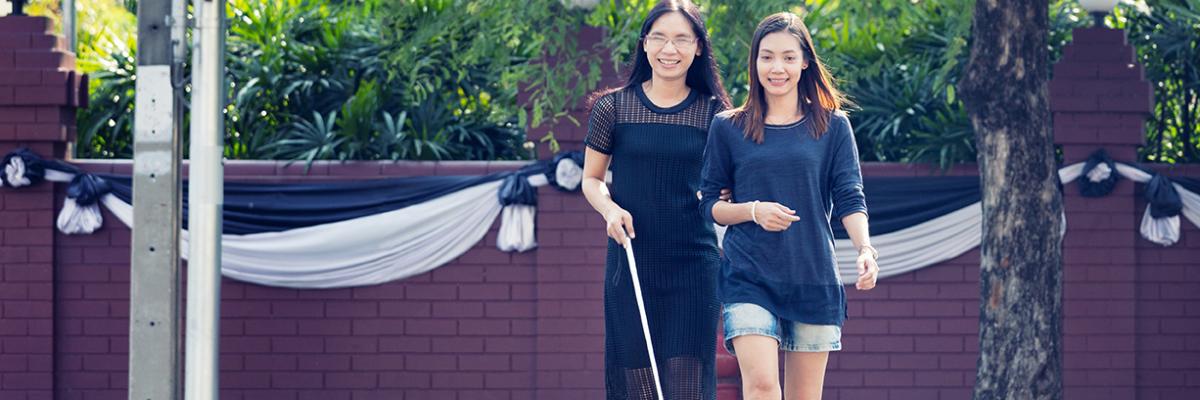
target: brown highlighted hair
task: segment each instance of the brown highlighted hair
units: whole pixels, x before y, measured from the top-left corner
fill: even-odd
[[[762,144],[767,104],[763,86],[758,76],[757,57],[763,37],[776,32],[787,32],[799,41],[803,56],[809,67],[802,71],[798,86],[799,105],[808,119],[815,138],[820,138],[828,129],[832,115],[848,103],[847,99],[834,85],[834,79],[816,53],[810,33],[800,17],[790,12],[781,12],[769,16],[762,20],[755,31],[748,59],[749,84],[749,94],[744,104],[732,111],[731,118],[735,125],[743,129],[747,138]]]

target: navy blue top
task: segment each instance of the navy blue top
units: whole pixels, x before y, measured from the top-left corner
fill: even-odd
[[[632,215],[636,237],[632,243],[660,379],[664,384],[664,399],[716,400],[715,346],[720,305],[717,295],[719,256],[713,226],[698,212],[700,176],[707,133],[713,117],[723,106],[717,98],[703,96],[693,89],[685,100],[675,106],[661,107],[650,101],[639,84],[601,96],[592,106],[585,143],[591,150],[610,155],[612,178],[610,193],[613,201]],[[608,400],[643,399],[656,391],[625,249],[609,238],[604,286],[606,391]]]
[[[837,268],[833,233],[829,220],[858,212],[866,213],[858,155],[852,130],[845,113],[839,112],[832,116],[826,133],[818,140],[813,137],[807,118],[789,125],[766,125],[762,144],[753,143],[730,119],[729,113],[719,114],[712,122],[706,147],[701,189],[702,193],[701,212],[708,220],[713,221],[712,210],[721,188],[731,188],[736,202],[777,202],[795,210],[799,219],[783,232],[768,232],[751,221],[730,226],[724,239],[719,292],[723,303],[753,303],[761,306],[783,319],[811,324],[841,325],[846,317],[845,291]]]

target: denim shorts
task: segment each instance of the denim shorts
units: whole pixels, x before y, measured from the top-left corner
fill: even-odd
[[[750,303],[733,303],[724,305],[723,310],[725,345],[730,354],[734,354],[732,339],[744,335],[758,335],[774,338],[779,344],[781,350],[791,352],[822,352],[837,351],[841,349],[841,328],[837,325],[814,325],[791,321],[779,318],[761,306]]]

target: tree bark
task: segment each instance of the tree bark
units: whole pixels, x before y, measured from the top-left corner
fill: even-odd
[[[971,55],[959,87],[976,135],[982,192],[983,229],[981,247],[980,357],[978,363],[974,399],[1062,399],[1061,320],[1062,259],[1061,242],[1062,201],[1055,162],[1048,95],[1048,0],[977,0],[975,9]]]

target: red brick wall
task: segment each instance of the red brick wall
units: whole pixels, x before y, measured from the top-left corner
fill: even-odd
[[[494,249],[496,226],[470,253],[429,273],[380,286],[329,290],[297,290],[265,287],[224,279],[223,284],[221,366],[222,399],[491,399],[530,398],[535,387],[536,365],[545,364],[570,378],[570,356],[584,358],[584,343],[564,334],[578,334],[549,317],[542,328],[538,322],[539,309],[560,309],[560,302],[538,303],[538,281],[557,282],[559,278],[539,276],[534,266],[535,253],[509,254]],[[56,394],[63,399],[123,399],[126,395],[128,353],[129,230],[106,212],[106,226],[95,234],[83,236],[58,235],[57,315]],[[296,170],[271,163],[229,166],[227,173],[231,180],[360,179],[384,176],[474,174],[513,168],[511,163],[433,163],[317,165],[311,178],[285,177]],[[128,164],[84,164],[92,172],[127,172]],[[543,191],[543,204],[554,204],[555,194]],[[563,354],[538,355],[538,348]]]
[[[54,317],[54,238],[52,232],[54,221],[53,188],[45,184],[18,192],[0,188],[0,270],[4,274],[0,280],[0,384],[0,399],[50,399],[53,386],[55,332]],[[50,153],[53,147],[49,145],[39,144],[32,147],[37,151]]]
[[[876,289],[866,292],[856,291],[852,285],[847,287],[849,317],[843,329],[843,350],[831,354],[826,381],[825,399],[968,399],[974,380],[975,362],[977,357],[979,296],[978,251],[973,250],[951,260],[913,272],[881,280]],[[863,166],[864,176],[927,176],[936,171],[925,166],[869,163]],[[974,176],[977,170],[972,164],[954,167],[947,175]]]
[[[877,288],[869,292],[859,292],[849,287],[849,317],[843,329],[843,350],[831,355],[826,382],[826,399],[853,399],[876,398],[899,399],[968,399],[974,382],[978,345],[978,251],[971,251],[950,261],[907,274],[881,280]]]
[[[1134,329],[1135,302],[1136,242],[1142,241],[1137,232],[1142,213],[1134,211],[1134,184],[1126,180],[1117,185],[1111,194],[1102,198],[1083,198],[1076,184],[1064,187],[1064,200],[1069,230],[1064,238],[1063,295],[1064,314],[1063,335],[1064,386],[1068,399],[1131,399],[1135,385],[1134,344],[1136,340]]]
[[[602,399],[603,349],[602,286],[604,239],[599,219],[580,196],[542,188],[539,193],[538,250],[523,254],[505,254],[494,249],[495,229],[467,255],[430,273],[376,287],[330,290],[299,290],[268,288],[226,280],[223,287],[222,387],[224,399],[487,398]],[[1067,330],[1067,384],[1103,388],[1135,375],[1139,399],[1167,399],[1194,394],[1199,373],[1200,275],[1185,267],[1200,251],[1200,232],[1186,220],[1182,243],[1165,249],[1133,237],[1139,266],[1135,277],[1114,275],[1117,269],[1087,256],[1100,249],[1102,261],[1116,254],[1102,230],[1134,232],[1142,209],[1121,215],[1104,213],[1108,198],[1082,200],[1087,212],[1071,215],[1066,245],[1086,258],[1070,258],[1065,271],[1093,286],[1070,286],[1065,317],[1084,330]],[[827,381],[826,399],[967,399],[974,381],[978,328],[978,251],[971,251],[948,262],[885,280],[873,292],[850,291],[850,317],[845,326],[844,351],[832,354]],[[55,388],[60,399],[124,399],[127,363],[129,231],[109,215],[104,230],[88,236],[56,236]],[[318,165],[312,177],[299,177],[273,163],[230,164],[230,179],[273,180],[356,179],[383,176],[484,172],[512,167],[506,164],[399,164]],[[1113,323],[1091,316],[1117,310],[1137,316],[1136,370],[1114,362],[1122,338],[1134,332],[1113,331]],[[910,176],[927,174],[927,170],[910,166],[870,164],[864,168],[868,176]],[[1137,280],[1137,298],[1119,298],[1104,288]],[[127,172],[127,164],[90,163],[88,170]],[[971,168],[965,165],[951,174],[970,175]],[[1111,198],[1133,199],[1120,188]]]
[[[54,252],[54,191],[49,184],[18,191],[0,189],[0,342],[0,399],[49,399],[53,397],[54,352],[56,347]],[[65,142],[74,132],[74,109],[83,97],[80,92],[81,80],[74,72],[74,55],[64,50],[64,42],[50,33],[51,23],[43,17],[0,17],[0,152],[6,154],[15,147],[24,146],[48,157],[62,157]]]
[[[1125,180],[1118,183],[1112,193],[1102,198],[1081,197],[1077,184],[1066,185],[1063,192],[1068,231],[1064,239],[1063,294],[1064,315],[1063,320],[1064,390],[1066,399],[1132,399],[1147,385],[1138,369],[1138,343],[1144,340],[1137,327],[1139,316],[1139,276],[1144,269],[1139,264],[1144,241],[1137,232],[1143,209],[1136,206],[1134,183]],[[1144,141],[1144,122],[1152,109],[1152,86],[1143,77],[1142,69],[1135,59],[1133,48],[1126,43],[1124,32],[1101,28],[1075,29],[1073,42],[1065,48],[1063,58],[1055,67],[1055,76],[1050,85],[1050,102],[1054,117],[1054,138],[1068,164],[1083,161],[1098,148],[1104,148],[1115,160],[1128,162],[1137,159],[1137,149]]]
[[[539,191],[538,251],[512,255],[495,250],[495,229],[470,252],[451,263],[423,275],[374,287],[328,290],[300,290],[269,288],[228,280],[223,281],[222,394],[227,399],[389,398],[436,399],[596,399],[603,398],[603,264],[605,239],[601,220],[580,196],[544,188]],[[965,394],[973,379],[977,308],[977,252],[971,252],[947,263],[887,280],[869,293],[852,292],[844,351],[832,356],[827,398],[855,398],[869,394],[928,399],[929,393]],[[55,235],[57,246],[55,389],[62,399],[116,399],[125,397],[128,343],[128,290],[129,230],[106,213],[106,227],[90,236]],[[510,163],[318,164],[307,178],[275,163],[229,163],[229,179],[281,181],[342,179],[485,172],[513,167]],[[928,174],[928,169],[901,165],[867,165],[867,175],[908,176]],[[129,173],[128,163],[95,162],[82,165],[93,172]],[[969,176],[969,166],[952,173]]]
[[[1136,297],[1134,330],[1136,334],[1135,353],[1137,399],[1194,399],[1200,397],[1200,267],[1200,229],[1181,216],[1181,241],[1170,247],[1163,247],[1140,238],[1136,242]],[[1155,168],[1168,176],[1200,177],[1200,165],[1190,165],[1173,168]],[[1138,223],[1146,204],[1141,198],[1144,186],[1138,185],[1136,206]]]

